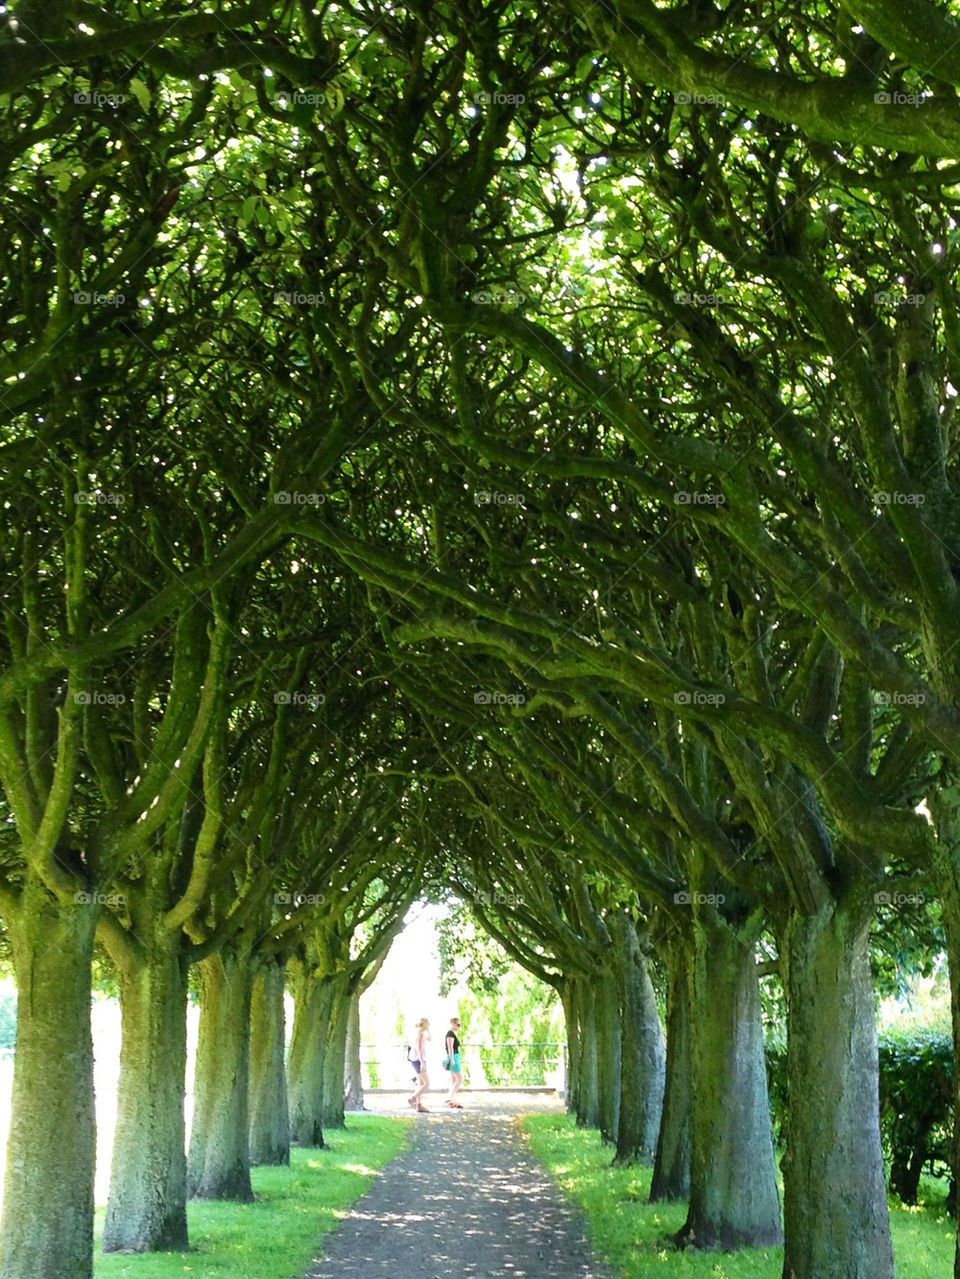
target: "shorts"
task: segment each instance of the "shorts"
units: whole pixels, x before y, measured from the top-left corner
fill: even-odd
[[[451,1056],[451,1063],[449,1068],[452,1073],[460,1073],[462,1068],[459,1051]]]

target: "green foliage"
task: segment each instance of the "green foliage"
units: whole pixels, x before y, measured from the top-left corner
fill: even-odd
[[[524,1120],[533,1152],[563,1191],[584,1212],[596,1250],[610,1260],[614,1272],[626,1279],[660,1279],[664,1274],[698,1276],[708,1279],[781,1279],[783,1250],[771,1248],[723,1254],[687,1252],[677,1253],[659,1241],[682,1226],[686,1215],[686,1204],[647,1203],[652,1171],[648,1168],[611,1169],[609,1154],[596,1131],[577,1128],[572,1116],[533,1115]],[[942,1197],[927,1182],[922,1186],[921,1207],[906,1209],[891,1199],[891,1226],[898,1279],[921,1279],[952,1273],[953,1229],[944,1209]]]
[[[446,998],[456,987],[466,987],[476,996],[494,996],[499,989],[501,982],[513,965],[504,951],[477,923],[465,905],[459,901],[451,901],[449,908],[449,914],[438,920],[436,925],[437,947],[440,960],[440,993]]]
[[[881,1128],[886,1156],[890,1163],[890,1185],[906,1204],[915,1204],[921,1171],[928,1161],[934,1174],[949,1176],[949,1145],[952,1120],[953,1050],[950,1030],[930,1025],[885,1030],[879,1038]]]
[[[462,903],[452,904],[449,915],[437,922],[437,934],[441,968],[441,994],[454,997],[462,1021],[466,1071],[474,1067],[473,1083],[480,1082],[478,1066],[487,1084],[494,1086],[518,1085],[523,1086],[544,1085],[547,1073],[555,1064],[557,1048],[545,1049],[544,1044],[558,1045],[562,1038],[562,1012],[556,993],[517,964],[477,924]]]
[[[769,1100],[774,1131],[779,1145],[782,1139],[788,1104],[787,1069],[787,1056],[785,1040],[767,1036],[765,1053]]]
[[[316,1255],[318,1238],[337,1228],[344,1210],[368,1190],[376,1172],[400,1152],[409,1136],[409,1121],[362,1114],[350,1116],[347,1129],[336,1136],[332,1148],[322,1151],[293,1148],[290,1168],[255,1167],[251,1175],[257,1200],[248,1205],[219,1201],[190,1202],[188,1211],[192,1249],[189,1253],[95,1255],[94,1272],[96,1279],[125,1275],[137,1279],[181,1279],[186,1272],[198,1279],[227,1276],[231,1279],[285,1279],[304,1272]],[[103,1215],[98,1213],[98,1235]]]

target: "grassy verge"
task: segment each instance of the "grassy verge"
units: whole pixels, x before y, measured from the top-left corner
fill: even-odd
[[[368,1189],[378,1171],[406,1145],[410,1120],[360,1114],[350,1116],[347,1130],[330,1135],[330,1150],[293,1149],[290,1168],[254,1168],[252,1178],[257,1201],[248,1205],[214,1201],[188,1204],[188,1215],[192,1252],[186,1253],[95,1255],[95,1279],[175,1279],[287,1279],[304,1273],[313,1263],[321,1236],[336,1227],[344,1211]],[[103,1222],[103,1211],[97,1213],[97,1249]]]
[[[731,1254],[683,1253],[657,1245],[658,1240],[684,1225],[686,1205],[648,1204],[651,1169],[611,1169],[612,1150],[601,1145],[598,1132],[577,1128],[571,1116],[535,1115],[526,1117],[523,1124],[530,1137],[532,1152],[567,1196],[577,1203],[587,1221],[596,1249],[624,1279],[663,1279],[677,1275],[715,1279],[781,1279],[783,1251],[780,1247]],[[922,1186],[922,1203],[915,1209],[904,1209],[897,1200],[890,1200],[891,1223],[898,1279],[932,1279],[952,1273],[954,1225],[944,1211],[944,1188],[929,1181]]]

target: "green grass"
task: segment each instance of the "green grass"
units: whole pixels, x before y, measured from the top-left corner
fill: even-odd
[[[95,1254],[94,1274],[99,1279],[129,1276],[133,1279],[222,1279],[289,1279],[308,1270],[318,1254],[320,1237],[336,1227],[345,1210],[369,1188],[377,1172],[407,1144],[411,1120],[359,1114],[350,1116],[347,1130],[329,1135],[330,1150],[293,1149],[291,1168],[254,1168],[251,1176],[257,1201],[247,1206],[218,1200],[188,1204],[190,1253]],[[97,1250],[102,1229],[103,1210],[97,1212]]]
[[[651,1168],[612,1169],[612,1148],[602,1145],[597,1131],[578,1129],[572,1116],[534,1115],[524,1119],[532,1151],[566,1195],[580,1206],[597,1250],[624,1279],[672,1279],[676,1275],[714,1279],[781,1279],[783,1248],[771,1248],[723,1254],[679,1252],[656,1244],[667,1234],[679,1230],[687,1216],[685,1204],[648,1204]],[[925,1179],[921,1186],[921,1205],[912,1209],[903,1208],[895,1198],[890,1200],[891,1225],[898,1279],[939,1279],[953,1272],[954,1226],[944,1209],[945,1186]]]

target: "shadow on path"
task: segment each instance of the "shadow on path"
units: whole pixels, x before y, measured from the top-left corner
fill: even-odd
[[[594,1262],[579,1221],[529,1153],[519,1125],[524,1111],[543,1108],[518,1101],[486,1109],[450,1111],[438,1104],[429,1114],[418,1115],[411,1146],[384,1169],[371,1189],[349,1212],[338,1230],[325,1238],[323,1257],[306,1279],[341,1279],[345,1273],[369,1279],[452,1279],[460,1276],[487,1279],[608,1279],[610,1271]]]

